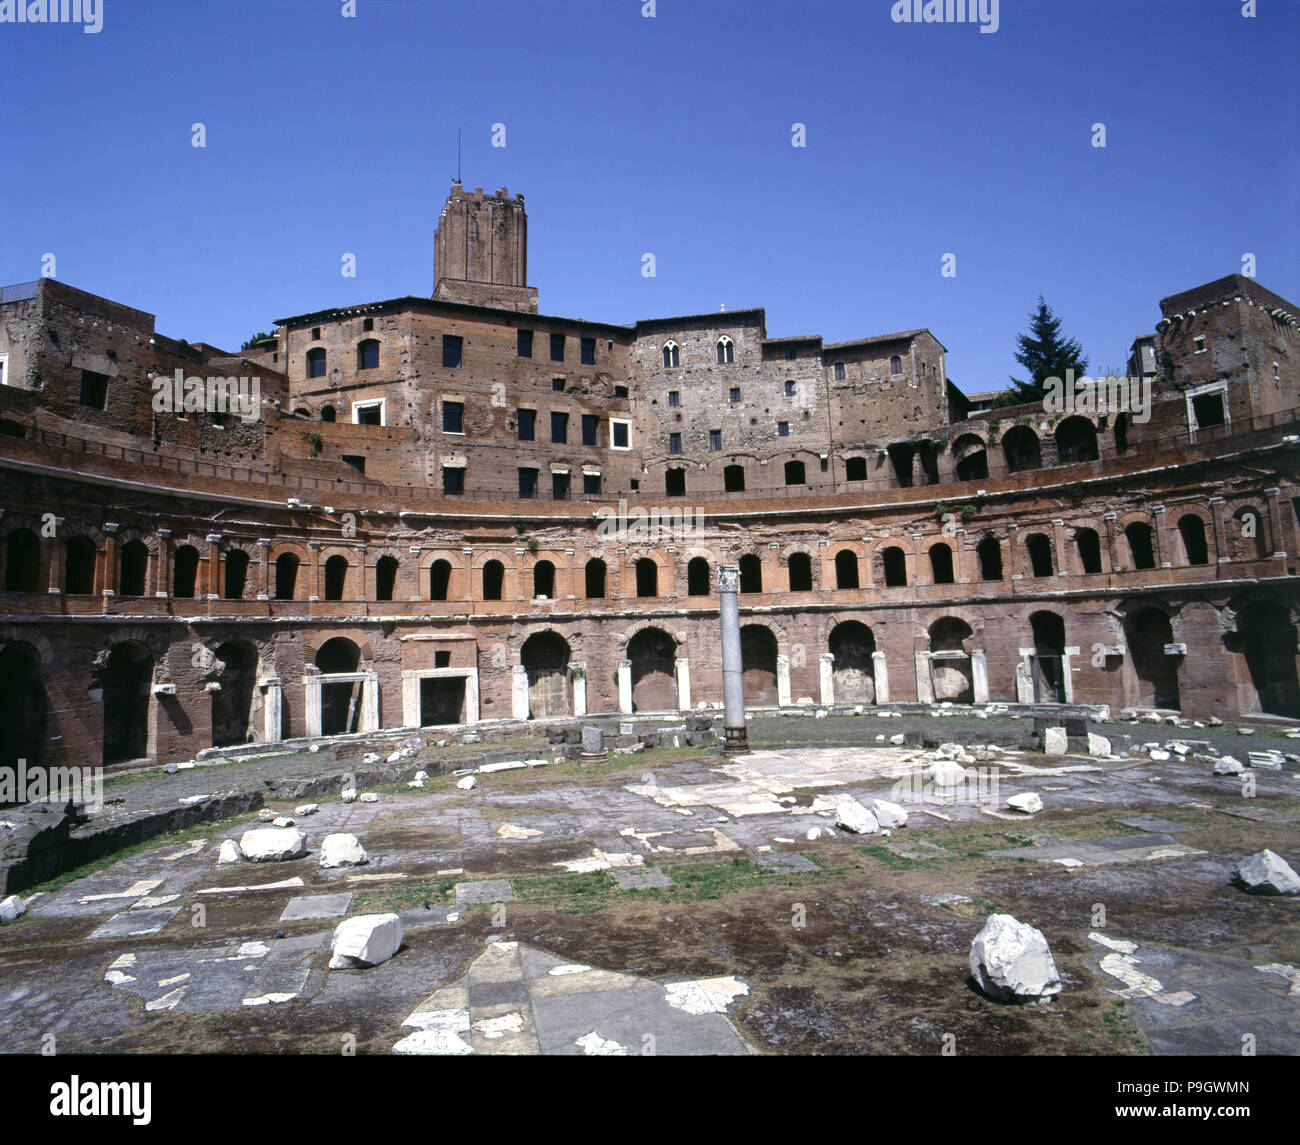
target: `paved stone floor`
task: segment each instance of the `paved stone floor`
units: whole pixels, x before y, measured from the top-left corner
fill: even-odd
[[[483,770],[476,790],[459,791],[452,776],[381,790],[377,804],[319,798],[319,812],[297,820],[309,839],[306,857],[278,863],[216,865],[219,844],[258,824],[252,815],[200,828],[31,895],[25,916],[0,930],[0,1052],[33,1052],[50,1033],[69,1051],[320,1051],[349,1036],[373,1053],[740,1054],[770,1052],[936,1052],[948,1027],[975,1052],[1122,1052],[1239,1054],[1247,1036],[1262,1054],[1300,1054],[1300,902],[1250,897],[1227,885],[1232,863],[1267,845],[1299,866],[1300,781],[1293,766],[1255,772],[1256,793],[1244,798],[1239,780],[1211,777],[1204,761],[1061,758],[1005,751],[971,766],[971,781],[956,791],[924,790],[913,781],[934,752],[872,743],[863,746],[767,748],[736,759],[684,750],[625,757],[607,769],[551,766]],[[964,978],[970,941],[994,905],[1045,930],[1066,980],[1055,1023],[974,996]],[[341,918],[390,910],[402,914],[407,939],[395,958],[370,970],[328,971],[330,932]],[[910,825],[870,837],[849,837],[834,827],[834,806],[846,798],[902,801]],[[355,833],[371,858],[363,867],[320,869],[319,841],[332,832]],[[1037,791],[1045,809],[1034,817],[1007,810],[1007,797]],[[1091,1011],[1119,1013],[1133,1037],[1113,1040]],[[1091,918],[1100,903],[1111,925]]]

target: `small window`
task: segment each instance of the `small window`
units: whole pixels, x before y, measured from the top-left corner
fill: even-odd
[[[464,405],[460,402],[443,401],[443,432],[459,434],[464,432],[463,427]]]
[[[845,458],[845,479],[849,481],[863,481],[867,479],[867,466],[865,458],[857,457]]]
[[[802,485],[806,483],[806,473],[804,461],[790,461],[785,463],[784,468],[785,482],[786,486]]]
[[[667,400],[668,407],[676,407],[680,406],[680,391],[672,390],[674,391],[668,391]]]
[[[740,387],[731,387],[729,390],[729,400],[731,404],[741,403],[741,391]]]
[[[1225,424],[1224,401],[1224,395],[1222,391],[1198,395],[1192,398],[1192,403],[1195,420],[1195,428],[1202,429]]]
[[[708,447],[710,451],[721,451],[722,447],[722,431],[719,429],[711,429],[709,432],[709,442]]]
[[[374,330],[374,318],[365,318],[363,321],[363,332],[370,332]]]
[[[81,370],[81,381],[80,402],[81,406],[102,411],[105,407],[109,377],[106,375],[86,370]]]
[[[891,375],[898,375],[902,373],[902,362],[900,356],[895,355],[891,357],[890,364],[890,369]]]
[[[553,392],[564,392],[565,388],[565,379],[561,378],[552,378],[552,388]]]
[[[1194,353],[1198,354],[1206,352],[1206,337],[1202,335],[1203,336],[1197,336],[1193,339],[1195,347]]]
[[[584,473],[583,478],[583,493],[587,495],[598,495],[601,491],[601,474]]]
[[[570,473],[552,472],[552,500],[568,500],[570,495]]]
[[[786,380],[784,384],[784,390],[785,396],[790,397],[796,396],[796,383],[792,380]]]
[[[565,337],[563,334],[552,333],[550,336],[550,360],[555,361],[564,361]]]
[[[581,417],[581,424],[582,444],[586,446],[593,446],[597,445],[598,424],[599,420],[596,415],[584,414]]]
[[[462,361],[462,340],[460,336],[444,335],[442,340],[443,352],[443,367],[448,368],[460,368]]]
[[[729,364],[734,362],[734,345],[731,339],[724,335],[718,341],[716,346],[717,360],[718,364]]]
[[[778,431],[778,436],[785,437],[789,435],[789,422],[783,421],[778,423],[777,429]]]
[[[611,448],[618,449],[630,449],[630,423],[624,420],[610,419],[611,437]]]
[[[669,496],[684,496],[686,492],[686,470],[680,467],[667,469],[665,476],[665,493]]]
[[[451,654],[450,650],[435,650],[435,668],[447,668],[451,666]]]
[[[536,411],[531,409],[519,409],[518,414],[518,441],[535,441],[535,431]]]
[[[724,492],[739,492],[745,490],[745,472],[742,465],[731,465],[724,468]]]
[[[380,426],[384,425],[384,410],[381,402],[353,405],[354,424],[363,425]]]
[[[311,341],[317,341],[321,340],[321,334],[322,328],[318,327],[314,327],[311,331]]]
[[[552,412],[550,416],[551,428],[551,442],[561,444],[567,443],[568,414],[561,412]]]
[[[679,345],[671,340],[662,347],[662,358],[664,368],[672,368],[680,365]]]
[[[580,342],[580,363],[584,365],[595,365],[595,350],[596,340],[593,338],[582,338]]]
[[[669,434],[669,453],[676,455],[682,453],[682,435],[678,432],[674,432]]]
[[[835,380],[844,380],[846,375],[845,366],[844,362],[837,362],[834,366],[834,376]]]
[[[320,418],[322,422],[333,423],[337,420],[337,411],[335,407],[327,404],[320,409]]]
[[[349,455],[343,455],[341,459],[343,462],[353,467],[359,473],[365,475],[366,461],[365,456]]]
[[[527,499],[536,498],[539,471],[535,468],[518,468],[518,481],[519,497]]]
[[[357,370],[376,369],[379,365],[379,353],[380,345],[378,341],[373,339],[361,341],[357,349]]]
[[[326,373],[326,351],[322,348],[314,348],[306,352],[307,377],[312,378],[324,377]]]
[[[792,361],[797,359],[797,348],[793,346],[790,346],[785,349],[784,356],[786,361]]]
[[[628,387],[625,385],[614,385],[614,396],[616,399],[620,398],[624,399],[628,398],[629,394]]]
[[[517,356],[523,358],[531,358],[533,353],[533,331],[521,329],[517,331]]]
[[[444,495],[458,495],[463,494],[465,487],[464,481],[465,477],[465,469],[460,467],[444,467],[442,471],[443,482],[442,486]]]

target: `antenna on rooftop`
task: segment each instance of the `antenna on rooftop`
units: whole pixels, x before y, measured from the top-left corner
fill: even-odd
[[[461,128],[458,127],[458,143],[457,166],[457,173],[456,182],[461,183]]]

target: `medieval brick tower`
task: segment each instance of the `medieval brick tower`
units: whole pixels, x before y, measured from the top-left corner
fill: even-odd
[[[435,233],[434,299],[532,313],[538,313],[538,290],[527,286],[527,218],[522,194],[510,197],[506,188],[487,196],[481,187],[467,194],[459,182],[453,182]]]

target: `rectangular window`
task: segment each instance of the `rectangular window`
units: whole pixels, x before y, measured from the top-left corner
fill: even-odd
[[[443,406],[443,432],[459,434],[463,433],[463,421],[464,407],[463,403],[444,401]]]
[[[567,443],[568,414],[560,412],[551,412],[551,442],[561,444]]]
[[[522,409],[518,410],[518,441],[535,441],[535,431],[536,411],[531,409]]]
[[[379,341],[371,339],[362,342],[358,347],[358,369],[376,369],[379,365]]]
[[[729,391],[729,401],[734,404],[741,402],[741,391],[739,387],[731,387]]]
[[[447,668],[451,666],[451,650],[435,650],[435,668]]]
[[[569,498],[570,490],[570,475],[566,473],[552,472],[552,499],[557,500],[564,500]]]
[[[565,339],[565,335],[553,333],[550,336],[550,360],[555,361],[564,361]]]
[[[601,474],[583,474],[583,494],[598,495],[600,492]]]
[[[680,406],[680,391],[668,391],[668,405],[671,407],[676,407]]]
[[[465,469],[458,467],[444,467],[442,472],[443,478],[443,494],[448,495],[458,495],[464,492],[464,485]]]
[[[789,422],[783,421],[778,423],[778,436],[784,437],[789,435]]]
[[[797,357],[797,351],[795,347],[792,346],[785,349],[785,360],[795,360]]]
[[[363,321],[363,332],[371,332],[374,328],[374,318],[365,318]]]
[[[108,376],[83,369],[81,373],[80,405],[102,411],[105,407],[108,381]]]
[[[836,380],[844,380],[846,375],[846,368],[844,362],[836,362],[834,368],[834,376]]]
[[[796,395],[796,383],[790,379],[785,382],[785,396],[792,397]],[[837,365],[837,377],[842,377],[842,365]]]
[[[596,415],[582,414],[581,419],[582,444],[586,446],[595,446],[597,442],[598,424],[599,419]]]
[[[531,358],[533,351],[533,331],[521,329],[517,331],[517,356],[524,358]]]
[[[460,336],[443,335],[443,367],[448,368],[460,368],[462,359],[462,340]]]
[[[584,365],[595,365],[595,338],[582,338],[580,344],[580,362]]]
[[[669,446],[670,454],[682,454],[682,434],[676,432],[669,435]]]
[[[631,449],[630,421],[616,419],[610,419],[611,441],[611,449]]]
[[[713,429],[709,431],[709,445],[708,447],[710,451],[721,451],[722,447],[722,431],[719,429]]]
[[[565,388],[565,379],[561,378],[554,378],[552,381],[552,386],[553,392],[564,392]]]
[[[519,494],[520,498],[535,498],[537,490],[538,470],[534,468],[520,468],[518,472]]]
[[[311,341],[317,341],[321,340],[321,327],[314,327],[311,332]]]
[[[350,465],[361,474],[365,475],[366,461],[365,456],[343,455],[341,459],[344,463]]]
[[[627,385],[614,385],[614,397],[625,399],[629,396]]]
[[[364,403],[355,403],[352,408],[352,419],[354,424],[361,425],[381,426],[385,425],[385,419],[384,400],[374,402]]]

